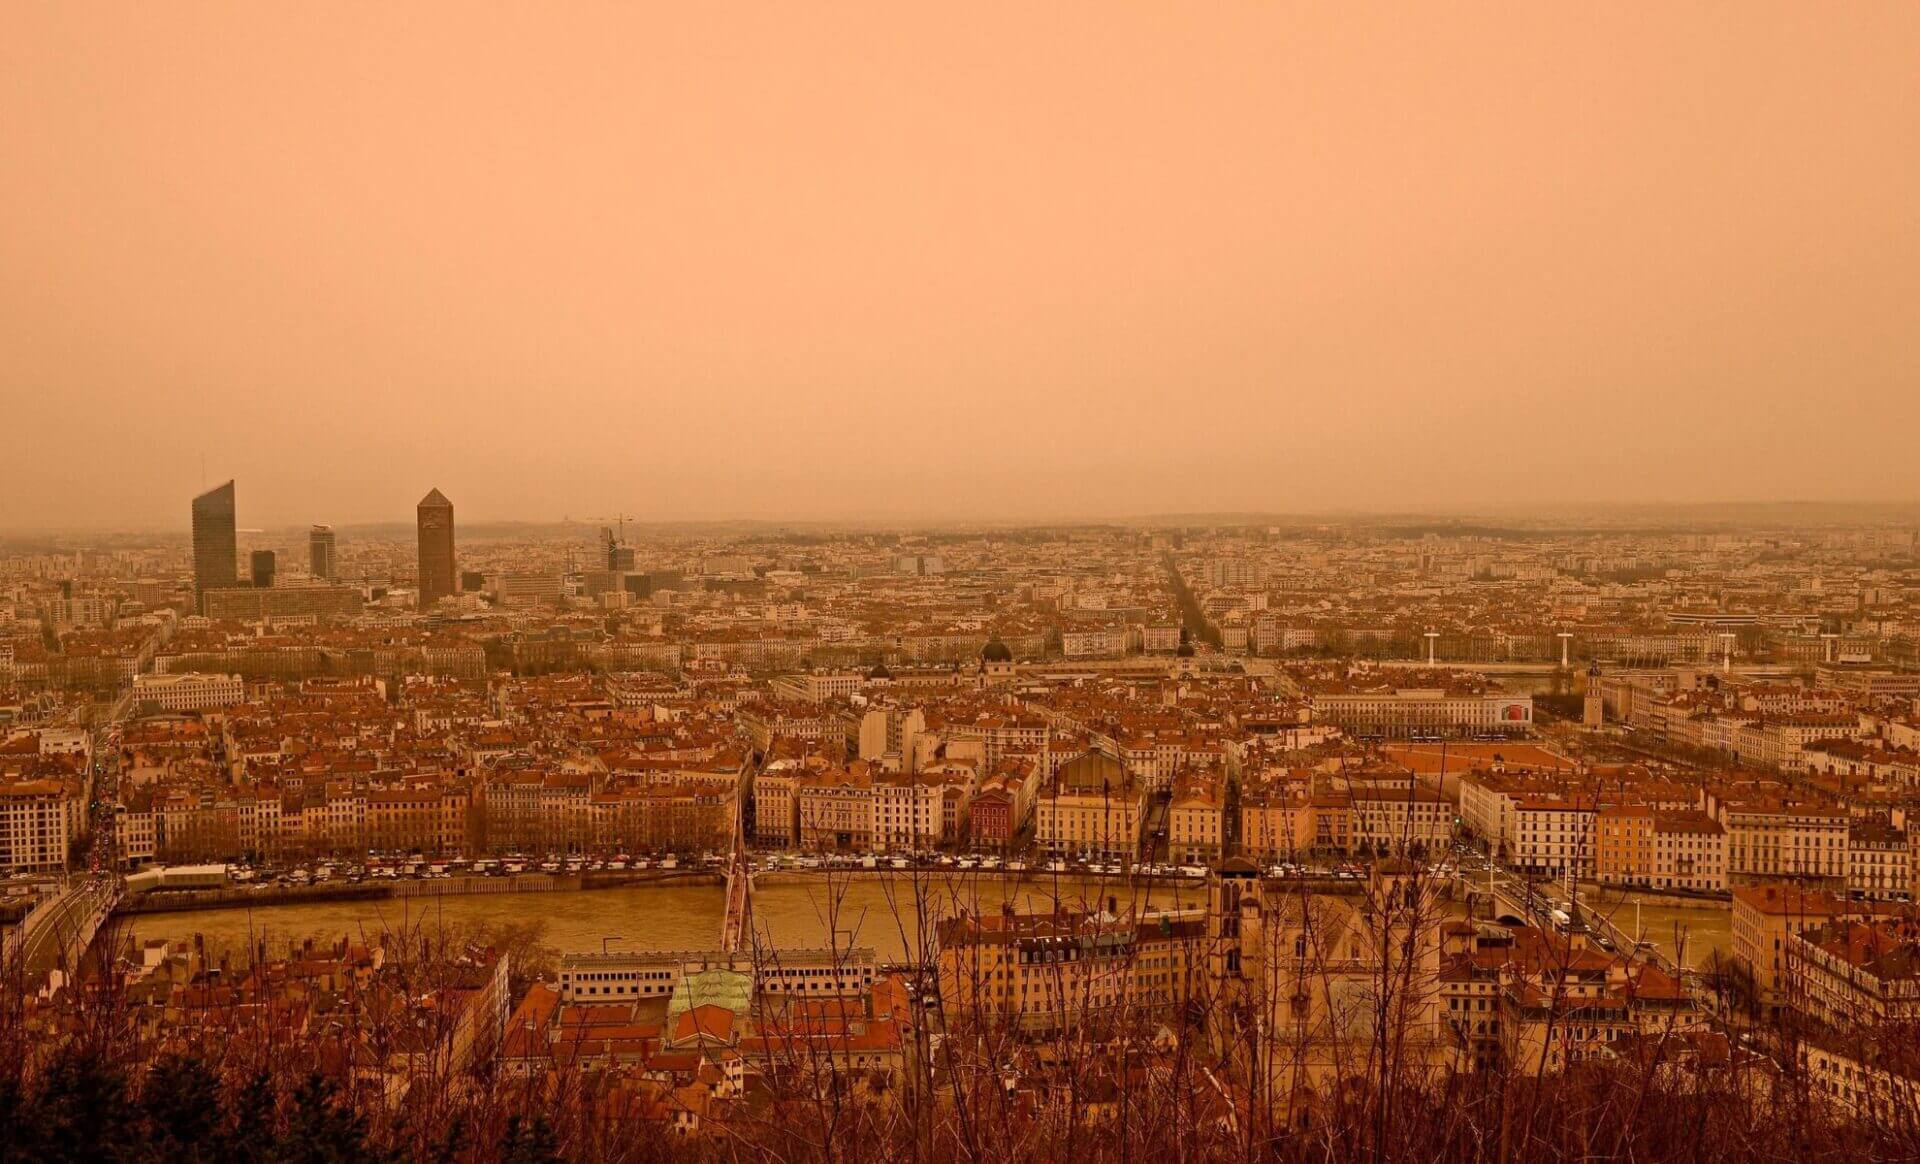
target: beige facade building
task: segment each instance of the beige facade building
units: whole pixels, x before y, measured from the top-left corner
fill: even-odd
[[[1122,1026],[1144,1020],[1163,1020],[1177,1014],[1196,994],[1206,962],[1207,926],[1203,909],[1115,916],[1101,912],[1025,914],[966,914],[942,921],[938,935],[941,1001],[950,1021],[1004,1025],[1027,1033],[1106,1023]]]
[[[1837,887],[1844,886],[1849,870],[1849,819],[1845,810],[1817,800],[1781,796],[1722,794],[1709,790],[1703,794],[1703,807],[1722,824],[1727,836],[1727,870],[1730,883],[1741,884],[1767,878],[1788,877],[1817,879]]]
[[[1847,889],[1869,898],[1884,899],[1911,892],[1913,869],[1908,830],[1897,829],[1885,818],[1854,819],[1849,824]]]
[[[1053,775],[1051,787],[1037,799],[1035,811],[1035,842],[1049,853],[1105,860],[1137,861],[1148,794],[1119,759],[1094,749],[1062,764]]]
[[[1378,855],[1417,852],[1437,852],[1449,845],[1453,832],[1454,806],[1447,797],[1427,787],[1399,788],[1365,787],[1351,791],[1351,830],[1349,843],[1353,849]]]
[[[876,851],[923,851],[939,845],[945,838],[943,803],[947,782],[918,773],[883,772],[875,775],[872,786],[873,846]]]
[[[1168,808],[1167,835],[1169,860],[1185,864],[1208,864],[1220,860],[1224,854],[1225,781],[1220,773],[1186,773],[1175,779]]]
[[[1615,807],[1602,810],[1598,815],[1596,877],[1603,884],[1718,892],[1726,888],[1726,836],[1720,824],[1700,811],[1673,812],[1637,807]]]
[[[85,807],[77,787],[62,779],[35,779],[0,785],[0,870],[11,872],[60,870],[67,866],[71,845],[84,827]]]
[[[1311,697],[1315,721],[1333,724],[1356,736],[1388,739],[1434,736],[1512,735],[1530,733],[1533,725],[1532,696],[1495,691],[1460,691],[1444,688],[1400,688],[1381,690],[1317,693]]]
[[[137,706],[148,705],[165,712],[187,712],[207,710],[243,702],[245,698],[245,684],[240,675],[188,673],[140,675],[135,678],[133,688],[133,703]]]
[[[1829,1029],[1842,1032],[1858,1028],[1879,1029],[1895,1023],[1908,1030],[1920,1017],[1920,923],[1909,917],[1864,920],[1836,919],[1820,927],[1796,932],[1789,940],[1795,948],[1787,962],[1788,994],[1793,1006]]]
[[[1269,787],[1243,792],[1240,801],[1239,847],[1242,853],[1250,859],[1262,862],[1298,860],[1314,847],[1314,812],[1312,800],[1304,788]]]
[[[809,851],[864,852],[873,847],[874,813],[873,778],[862,764],[853,769],[837,769],[800,778],[796,791],[800,849]]]
[[[802,772],[792,760],[771,763],[753,777],[753,840],[759,846],[780,849],[792,849],[799,843],[799,828],[797,787]]]
[[[1799,933],[1820,928],[1833,919],[1850,916],[1854,908],[1832,894],[1780,884],[1742,885],[1733,888],[1732,920],[1734,970],[1746,980],[1752,1003],[1766,1013],[1789,1002],[1790,962],[1800,951],[1790,943]]]

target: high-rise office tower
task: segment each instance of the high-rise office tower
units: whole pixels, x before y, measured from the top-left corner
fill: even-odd
[[[310,561],[310,574],[315,580],[336,581],[336,541],[334,532],[330,526],[317,524],[311,527],[309,543]]]
[[[230,480],[224,484],[198,496],[192,501],[192,530],[196,611],[204,611],[204,595],[208,590],[235,587],[238,583],[238,564],[235,510],[235,482]]]
[[[424,609],[431,606],[441,598],[456,594],[456,576],[453,523],[453,505],[436,487],[417,506],[419,574],[419,606]]]
[[[250,555],[250,570],[252,585],[256,588],[271,588],[274,584],[276,568],[275,552],[271,550],[253,550]]]
[[[635,551],[617,540],[613,531],[603,527],[604,545],[605,569],[609,571],[633,571],[635,564]]]

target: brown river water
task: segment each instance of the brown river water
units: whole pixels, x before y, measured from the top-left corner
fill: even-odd
[[[121,919],[136,941],[204,939],[210,953],[239,951],[263,939],[272,956],[303,940],[378,939],[382,935],[447,932],[533,920],[545,925],[544,942],[568,953],[611,950],[711,949],[719,943],[725,890],[717,885],[668,885],[595,890],[485,894],[328,902],[138,915]],[[1104,907],[1111,897],[1120,910],[1202,904],[1205,890],[1197,883],[1125,884],[1050,877],[1017,883],[997,876],[935,875],[914,882],[905,876],[854,876],[788,875],[756,881],[753,898],[754,931],[761,941],[784,947],[824,945],[836,929],[839,945],[872,946],[884,960],[901,960],[917,941],[922,915],[931,922],[964,909],[994,911],[1011,899],[1021,910],[1046,910],[1057,901],[1067,908]]]

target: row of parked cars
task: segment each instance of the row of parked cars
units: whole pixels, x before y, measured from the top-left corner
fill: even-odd
[[[784,870],[929,868],[989,872],[1016,872],[1033,871],[1093,876],[1114,876],[1132,874],[1137,876],[1203,878],[1211,871],[1202,864],[1144,863],[1131,864],[1099,860],[1084,855],[1041,858],[1030,864],[1024,859],[988,854],[954,854],[921,852],[895,855],[775,855],[755,859],[754,869]],[[1364,867],[1352,864],[1323,869],[1285,863],[1271,866],[1267,871],[1271,876],[1316,875],[1356,879],[1365,875]]]
[[[427,858],[417,854],[373,854],[363,860],[326,860],[290,867],[231,865],[228,873],[233,882],[280,886],[481,876],[510,876],[529,873],[567,874],[661,870],[713,870],[726,864],[725,854],[706,853],[658,855],[509,854],[482,858]],[[757,854],[749,864],[755,871],[872,870],[933,869],[959,871],[1020,873],[1030,871],[1091,876],[1131,875],[1168,878],[1204,878],[1210,870],[1203,864],[1143,863],[1129,864],[1077,856],[1042,857],[1034,860],[979,853],[914,852],[898,854]],[[1327,876],[1355,879],[1365,876],[1364,865],[1317,867],[1282,862],[1265,870],[1270,876]]]
[[[330,860],[292,867],[233,865],[228,870],[229,879],[238,883],[294,885],[445,878],[457,876],[510,876],[534,872],[551,874],[659,869],[711,868],[724,863],[724,857],[717,854],[595,857],[557,854],[536,855],[514,853],[494,858],[464,858],[428,859],[419,855],[371,856],[364,861]]]
[[[927,852],[884,855],[828,854],[777,854],[754,859],[753,869],[781,870],[862,869],[877,870],[918,868],[963,871],[1020,873],[1028,870],[1087,875],[1118,875],[1129,873],[1151,876],[1206,876],[1207,868],[1195,865],[1147,864],[1127,865],[1073,857],[1043,859],[1031,864],[1023,858],[1009,858],[994,854],[960,854]]]
[[[992,871],[1023,871],[1029,867],[1025,861],[986,854],[953,854],[928,852],[889,855],[827,854],[775,854],[754,858],[751,868],[770,870],[866,869],[871,870],[926,868]]]

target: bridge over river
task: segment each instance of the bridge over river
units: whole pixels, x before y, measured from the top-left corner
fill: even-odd
[[[7,936],[5,953],[9,964],[20,966],[27,984],[35,990],[59,987],[78,964],[113,909],[119,893],[117,879],[110,877],[73,878],[52,895],[43,898]]]

